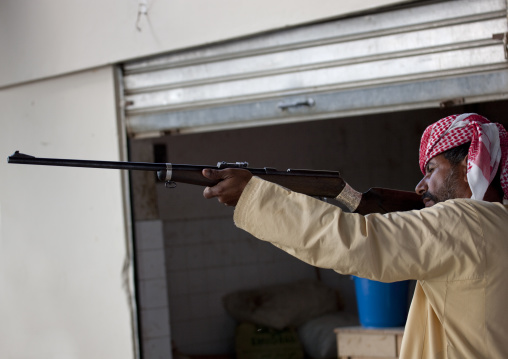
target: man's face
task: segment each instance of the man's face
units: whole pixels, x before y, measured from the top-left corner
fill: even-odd
[[[445,158],[443,154],[440,154],[431,159],[426,166],[426,174],[418,184],[415,189],[416,193],[422,196],[425,206],[428,207],[440,202],[455,198],[470,198],[472,194],[467,181],[466,169],[467,164],[465,160],[456,166],[452,166],[450,162]]]

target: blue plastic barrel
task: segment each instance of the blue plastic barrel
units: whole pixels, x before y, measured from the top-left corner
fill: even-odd
[[[353,276],[354,280],[360,322],[363,327],[372,328],[400,327],[405,325],[408,311],[408,299],[409,281],[405,281],[390,283],[384,283]]]

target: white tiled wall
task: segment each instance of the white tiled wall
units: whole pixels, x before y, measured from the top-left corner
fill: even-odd
[[[158,220],[149,221],[139,221],[135,222],[136,232],[136,268],[138,277],[139,307],[141,335],[141,345],[144,359],[172,359],[171,342],[171,333],[169,321],[169,309],[167,293],[167,285],[162,221]]]
[[[290,256],[271,245],[253,238],[233,225],[232,218],[228,216],[223,218],[164,221],[164,225],[168,286],[168,294],[171,311],[172,338],[178,350],[185,354],[206,355],[234,354],[234,334],[236,323],[225,311],[222,304],[222,297],[230,292],[273,284],[292,282],[298,279],[315,278],[316,273],[314,268]]]

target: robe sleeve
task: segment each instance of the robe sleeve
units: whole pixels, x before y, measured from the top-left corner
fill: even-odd
[[[470,279],[479,275],[483,261],[483,238],[476,211],[466,200],[453,200],[418,211],[396,212],[382,215],[378,214],[362,215],[344,212],[340,208],[308,196],[293,192],[277,185],[255,177],[248,184],[237,205],[234,216],[236,226],[262,240],[267,241],[305,262],[318,267],[332,269],[343,274],[349,274],[384,282],[391,282],[409,279],[426,280],[451,280]]]

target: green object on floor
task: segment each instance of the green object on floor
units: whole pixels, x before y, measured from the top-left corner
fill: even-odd
[[[303,349],[296,330],[293,328],[288,328],[281,330],[260,326],[249,323],[241,323],[236,330],[236,353],[237,359],[304,359],[304,354]]]

